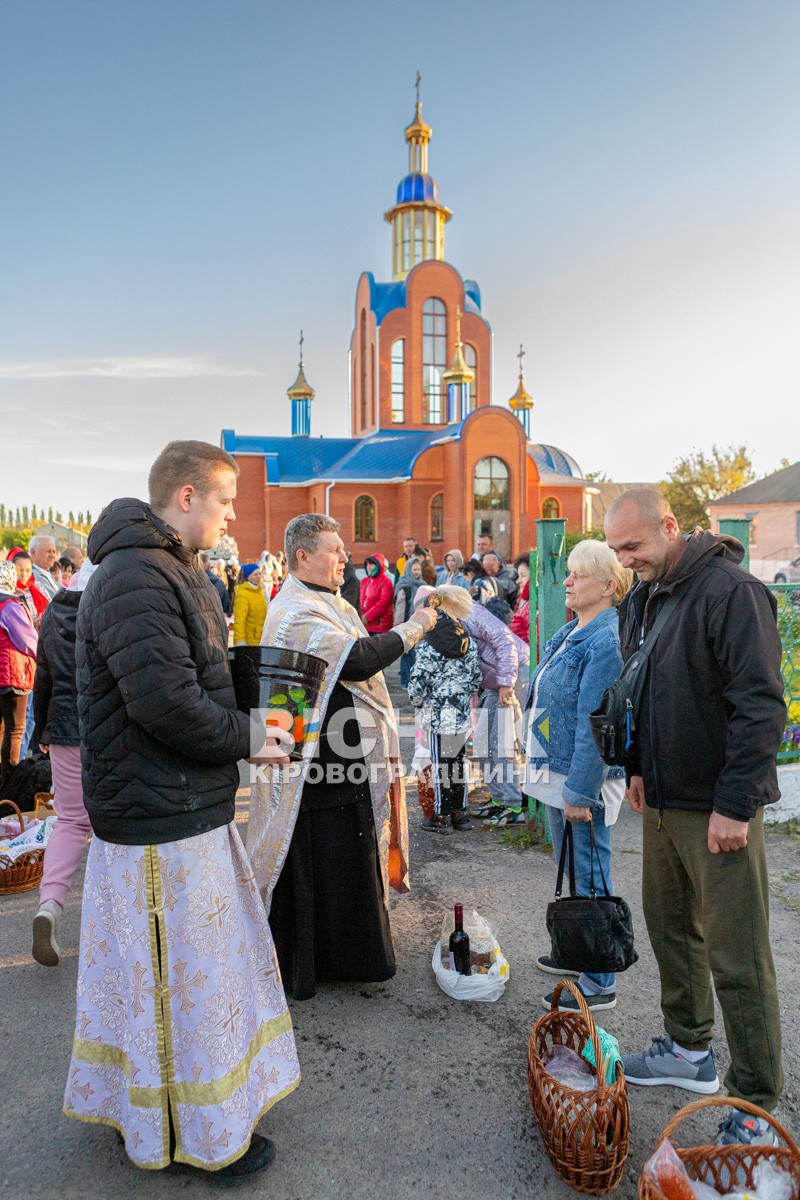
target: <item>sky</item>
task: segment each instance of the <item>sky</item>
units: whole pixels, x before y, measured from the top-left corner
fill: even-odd
[[[390,228],[382,218],[408,165],[403,130],[413,115],[415,72],[421,71],[423,115],[433,129],[429,166],[454,217],[447,227],[446,257],[465,278],[477,278],[493,334],[493,400],[504,404],[516,389],[517,349],[524,342],[527,389],[535,399],[531,436],[569,451],[586,472],[603,471],[615,481],[663,479],[681,454],[744,442],[760,475],[799,458],[796,414],[800,397],[800,6],[792,0],[499,0],[436,5],[420,0],[282,4],[250,0],[0,0],[0,501],[95,513],[117,495],[146,495],[146,468],[168,439],[193,436],[218,443],[221,429],[288,435],[299,330],[305,331],[306,374],[314,387],[312,434],[349,435],[348,355],[357,280],[364,269],[390,279]]]

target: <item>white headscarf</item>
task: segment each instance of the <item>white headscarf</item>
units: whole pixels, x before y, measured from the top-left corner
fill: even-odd
[[[92,575],[96,569],[96,565],[91,563],[89,559],[85,558],[78,573],[73,575],[67,588],[70,591],[83,591]]]

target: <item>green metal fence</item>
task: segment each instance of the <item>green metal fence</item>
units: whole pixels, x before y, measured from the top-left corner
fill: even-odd
[[[787,707],[787,724],[780,750],[777,757],[779,763],[800,762],[800,587],[796,584],[768,584],[769,589],[776,598],[778,606],[777,622],[783,648],[782,663],[782,673],[784,681],[784,697]]]

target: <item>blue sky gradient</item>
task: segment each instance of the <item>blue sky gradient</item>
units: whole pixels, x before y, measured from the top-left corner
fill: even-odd
[[[218,439],[220,428],[288,434],[298,330],[305,329],[307,374],[315,389],[313,433],[348,434],[348,348],[357,278],[365,268],[389,279],[390,231],[382,217],[407,166],[402,130],[413,114],[413,74],[422,71],[423,113],[433,128],[430,167],[454,216],[447,229],[446,256],[465,277],[477,278],[494,335],[494,400],[501,403],[516,390],[516,350],[524,342],[535,439],[562,445],[587,470],[604,470],[615,479],[659,479],[682,452],[745,441],[760,471],[800,457],[790,414],[797,411],[800,358],[800,148],[798,140],[800,5],[719,0],[670,3],[561,0],[449,5],[355,3],[278,5],[241,0],[6,2],[0,51],[0,217],[4,234],[0,246],[0,500],[96,511],[117,494],[144,494],[147,465],[169,437]]]

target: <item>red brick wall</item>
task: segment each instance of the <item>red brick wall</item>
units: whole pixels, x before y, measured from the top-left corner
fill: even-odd
[[[266,544],[266,497],[265,488],[266,478],[264,457],[259,455],[237,455],[236,460],[240,470],[237,486],[237,497],[235,503],[236,520],[230,526],[230,532],[236,541],[239,548],[240,561],[252,561],[260,555]]]

